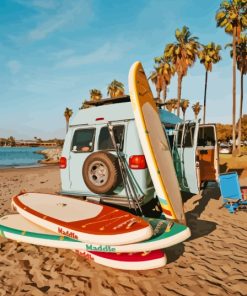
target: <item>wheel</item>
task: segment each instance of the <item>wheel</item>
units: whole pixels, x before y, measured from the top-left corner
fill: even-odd
[[[100,194],[107,194],[112,193],[115,188],[120,184],[121,180],[121,175],[119,167],[118,160],[115,156],[109,153],[100,151],[93,153],[87,157],[84,163],[82,171],[83,178],[85,183],[90,190],[95,193]]]

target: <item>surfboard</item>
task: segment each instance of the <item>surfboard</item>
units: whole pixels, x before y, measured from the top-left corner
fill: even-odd
[[[0,218],[0,236],[22,242],[50,247],[61,248],[71,248],[80,246],[81,242],[75,240],[68,237],[64,237],[41,227],[27,220],[19,214],[12,214]],[[88,251],[80,249],[78,250],[73,250],[81,256],[94,260],[97,263],[106,266],[114,268],[129,270],[142,270],[163,267],[166,263],[166,256],[164,252],[160,250],[157,250],[149,252],[127,253],[104,252]],[[109,245],[107,249],[112,249]]]
[[[52,231],[77,240],[99,244],[118,245],[127,244],[142,241],[152,236],[152,228],[149,223],[141,218],[127,212],[107,206],[92,203],[78,199],[69,197],[49,194],[37,193],[25,193],[12,197],[12,206],[24,217],[32,222]]]
[[[190,236],[190,230],[187,226],[175,223],[171,224],[169,222],[159,219],[150,218],[148,221],[153,229],[153,236],[148,240],[137,243],[125,245],[115,245],[113,246],[88,243],[82,242],[69,237],[64,236],[51,231],[31,222],[19,214],[10,214],[12,215],[7,215],[0,218],[0,235],[6,238],[22,242],[38,245],[58,248],[73,249],[77,249],[81,252],[88,251],[114,253],[122,253],[150,251],[166,248],[182,242]]]
[[[180,190],[168,142],[163,129],[155,102],[148,81],[141,63],[136,61],[132,66],[129,73],[129,91],[136,124],[142,148],[145,156],[152,180],[164,214],[166,218],[175,220],[185,224],[185,218]]]
[[[76,250],[75,252],[79,255],[84,257],[89,260],[92,260],[99,264],[109,267],[117,269],[126,270],[147,270],[159,268],[165,266],[167,261],[165,253],[161,250],[157,250],[149,252],[129,253],[118,253],[96,252],[91,252]]]

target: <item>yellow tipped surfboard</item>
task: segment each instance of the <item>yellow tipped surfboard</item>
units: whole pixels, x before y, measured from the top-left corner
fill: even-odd
[[[143,151],[144,152],[152,180],[164,214],[168,219],[172,219],[184,224],[185,224],[185,218],[180,190],[176,175],[174,166],[168,143],[160,120],[159,115],[148,81],[141,63],[136,61],[132,66],[129,73],[129,91],[137,128]]]

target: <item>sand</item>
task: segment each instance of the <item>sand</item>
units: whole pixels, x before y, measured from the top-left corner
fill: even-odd
[[[109,296],[114,295],[125,295],[134,296],[145,295],[149,296],[162,295],[184,295],[188,296],[199,295],[247,295],[247,212],[240,212],[231,215],[226,209],[219,209],[221,203],[219,189],[212,187],[205,190],[201,195],[197,195],[186,201],[185,207],[188,224],[192,232],[191,238],[183,243],[166,249],[168,260],[167,266],[159,269],[144,271],[123,271],[105,267],[77,256],[71,250],[57,249],[14,242],[0,237],[0,296],[5,295],[31,296],[49,295],[53,296],[64,295],[90,295],[94,296],[103,295]],[[10,199],[22,189],[30,191],[53,193],[60,191],[60,183],[59,170],[57,166],[35,168],[0,170],[0,215],[11,213],[10,204]],[[243,171],[241,177],[241,185],[247,185],[247,174]]]

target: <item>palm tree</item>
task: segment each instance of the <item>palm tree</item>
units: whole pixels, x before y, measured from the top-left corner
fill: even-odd
[[[70,117],[71,117],[73,113],[72,109],[69,109],[67,106],[64,112],[64,114],[66,121],[66,134],[68,130]]]
[[[125,95],[124,94],[124,84],[116,80],[113,80],[108,86],[107,91],[107,95],[110,95],[111,98],[115,98],[121,96]]]
[[[241,147],[242,127],[242,123],[243,103],[243,98],[244,81],[243,79],[245,74],[246,76],[247,72],[247,35],[245,34],[241,34],[240,38],[237,44],[236,45],[236,57],[237,67],[240,72],[241,77],[240,94],[240,108],[239,112],[238,131],[238,140],[239,138],[238,145],[238,154],[241,155]],[[230,53],[231,57],[233,57],[233,50],[231,50]],[[226,47],[232,47],[232,44],[227,44]]]
[[[90,99],[93,101],[97,101],[101,100],[102,96],[102,94],[100,90],[96,89],[91,89],[90,92]]]
[[[157,95],[157,99],[160,100],[160,94],[162,90],[163,80],[163,78],[160,72],[160,69],[156,66],[153,68],[156,70],[153,70],[148,78],[149,80],[150,78],[153,83],[154,83],[156,90]]]
[[[171,100],[167,100],[165,103],[165,105],[166,109],[170,112],[172,112],[173,108],[173,104]]]
[[[233,151],[233,156],[237,155],[236,154],[236,45],[241,33],[247,26],[247,2],[244,0],[223,0],[218,11],[217,10],[216,17],[217,27],[221,27],[224,28],[226,33],[232,35],[233,59],[233,67],[232,71],[233,79],[233,85],[232,90],[233,94],[232,105],[232,129]]]
[[[201,62],[204,66],[206,71],[205,72],[205,82],[204,95],[203,114],[203,123],[205,123],[206,117],[206,96],[207,90],[208,72],[212,72],[212,65],[215,64],[221,60],[221,55],[220,57],[219,51],[221,50],[221,46],[216,44],[212,42],[207,45],[202,45],[202,50],[198,52],[198,56],[200,60],[200,64]]]
[[[189,106],[190,101],[187,99],[181,99],[180,106],[182,110],[183,114],[183,121],[185,121],[185,115],[186,111]]]
[[[197,119],[198,115],[201,110],[202,107],[199,102],[196,102],[193,106],[192,104],[192,108],[195,116],[195,119]]]
[[[157,69],[159,74],[161,77],[161,88],[163,92],[162,104],[163,103],[165,103],[167,96],[167,89],[169,84],[170,84],[172,76],[175,74],[175,67],[172,65],[170,60],[166,59],[162,56],[160,57],[156,57],[154,60],[157,65]]]
[[[175,99],[170,99],[170,100],[172,104],[172,109],[174,112],[174,114],[178,107],[178,99],[173,98]]]
[[[198,42],[198,38],[190,35],[189,27],[183,26],[182,30],[177,29],[175,33],[176,41],[175,43],[171,43],[166,46],[164,52],[164,58],[170,60],[174,66],[178,77],[178,81],[177,100],[178,98],[177,107],[177,115],[180,116],[180,105],[182,85],[182,81],[184,76],[186,76],[189,67],[193,65],[196,59],[197,53],[200,46]]]

